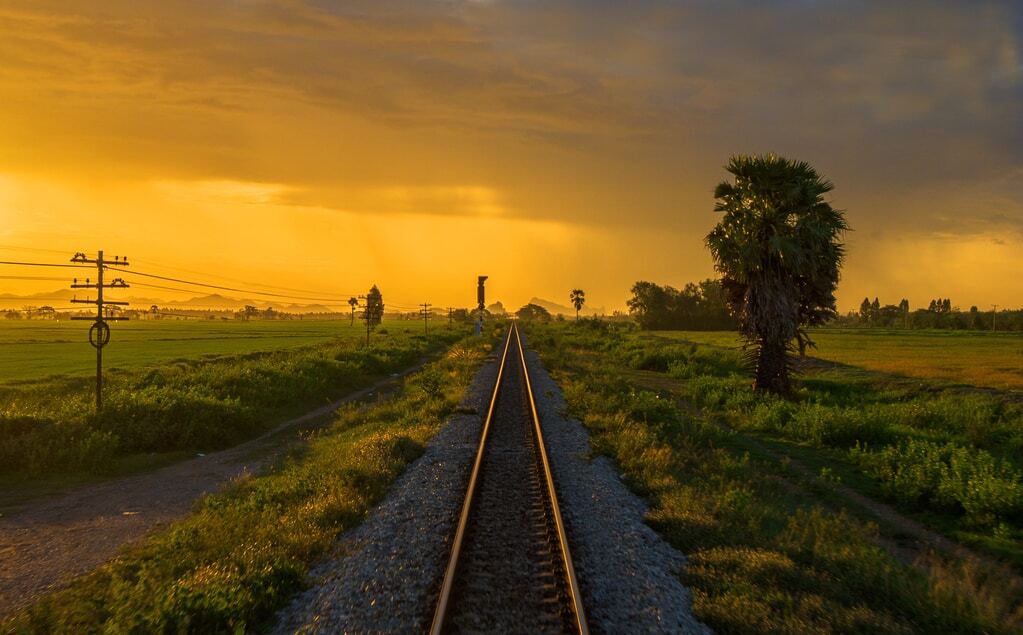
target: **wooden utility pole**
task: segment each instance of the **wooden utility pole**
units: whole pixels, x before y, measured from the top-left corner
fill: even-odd
[[[424,333],[428,335],[428,323],[431,313],[430,309],[432,305],[429,303],[422,303],[420,306],[422,307],[421,314],[423,316],[424,324]]]
[[[996,331],[996,317],[998,305],[994,304],[996,305],[992,305],[993,309],[992,316],[992,331]]]
[[[448,307],[448,308],[449,327],[453,322],[453,309],[452,307]]]
[[[77,277],[73,281],[71,288],[97,289],[97,296],[96,300],[72,298],[71,303],[96,304],[97,310],[95,318],[80,316],[72,316],[71,320],[94,320],[93,324],[89,331],[89,342],[96,350],[97,359],[96,370],[96,412],[100,413],[102,406],[102,349],[110,340],[110,329],[107,321],[126,321],[129,317],[105,315],[105,306],[127,306],[129,302],[110,301],[104,299],[104,288],[128,288],[129,286],[122,278],[116,278],[108,283],[104,283],[104,271],[106,267],[113,266],[125,267],[129,266],[128,260],[115,256],[114,261],[105,260],[101,249],[95,259],[87,258],[84,253],[78,252],[72,257],[71,262],[85,264],[95,264],[97,268],[97,280],[94,284],[87,278],[84,284],[79,284]]]

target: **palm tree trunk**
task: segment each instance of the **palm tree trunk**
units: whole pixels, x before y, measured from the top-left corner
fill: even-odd
[[[791,386],[788,371],[786,343],[782,341],[765,341],[761,342],[758,356],[755,383],[755,389],[759,391],[765,391],[784,396],[791,394]]]

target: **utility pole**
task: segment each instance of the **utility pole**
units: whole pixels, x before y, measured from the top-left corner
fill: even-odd
[[[110,306],[128,306],[128,302],[104,300],[104,288],[129,288],[128,284],[121,278],[115,278],[109,283],[104,283],[104,271],[108,266],[129,267],[127,258],[122,259],[116,255],[114,261],[105,260],[101,249],[95,259],[87,258],[84,253],[78,252],[72,257],[71,262],[85,264],[95,264],[97,268],[97,280],[94,285],[87,277],[84,284],[79,284],[77,277],[73,281],[71,288],[97,289],[97,300],[80,300],[75,297],[70,302],[84,304],[95,304],[97,308],[96,317],[72,316],[71,320],[95,320],[89,331],[89,342],[96,350],[97,357],[96,376],[96,412],[100,413],[102,406],[102,349],[110,340],[110,328],[106,321],[121,321],[130,319],[124,316],[106,316],[105,307]]]
[[[996,305],[992,305],[993,309],[992,316],[992,331],[996,331],[996,317],[998,305],[994,304]]]
[[[448,307],[448,308],[449,327],[453,322],[453,309],[452,307]]]
[[[424,320],[424,331],[428,336],[428,322],[431,314],[430,309],[432,305],[429,303],[422,303],[420,306],[422,307],[421,314]]]

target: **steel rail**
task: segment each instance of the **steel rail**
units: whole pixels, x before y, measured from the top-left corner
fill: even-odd
[[[525,356],[518,330],[515,325],[515,335],[525,381],[532,418],[537,439],[554,522],[557,530],[563,565],[565,569],[569,593],[578,631],[581,635],[589,635],[588,624],[577,579],[571,557],[567,538],[545,444]]]
[[[473,500],[476,492],[478,477],[493,416],[511,340],[512,330],[509,328],[488,410],[484,423],[480,442],[471,474],[454,539],[448,565],[446,569],[430,632],[434,635],[440,635],[444,626],[453,585],[457,571],[463,541],[467,528]]]
[[[477,452],[445,574],[430,631],[431,635],[441,635],[444,631],[454,583],[458,570],[463,541],[469,524],[481,465],[498,395],[504,374],[504,370],[513,334],[520,360],[542,467],[551,509],[551,515],[556,528],[567,585],[577,632],[583,635],[589,635],[588,624],[577,579],[571,557],[566,534],[543,436],[541,426],[520,336],[516,325],[512,324],[507,336],[496,381],[483,427],[480,444]]]

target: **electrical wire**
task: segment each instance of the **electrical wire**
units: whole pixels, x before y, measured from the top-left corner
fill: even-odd
[[[57,296],[50,296],[40,297],[34,296],[32,297],[20,297],[6,298],[0,297],[0,302],[20,302],[45,301],[56,301],[67,300],[67,297]]]
[[[334,305],[342,306],[348,302],[344,299],[345,293],[329,298],[293,295],[218,285],[179,278],[138,271],[129,271],[118,269],[119,277],[127,277],[138,276],[206,288],[292,300],[330,303]],[[45,263],[21,261],[0,261],[0,265],[95,269],[89,265],[54,263]],[[399,303],[390,303],[389,307],[410,311],[417,310],[419,306]],[[184,292],[191,290],[153,285],[148,285],[152,287]],[[146,283],[136,281],[135,284],[146,287]],[[24,277],[23,279],[44,279]],[[358,297],[355,293],[349,297]],[[56,280],[63,280],[58,278],[50,278]]]
[[[0,261],[0,265],[31,266],[53,267],[70,268],[81,268],[94,269],[94,267],[88,265],[66,264],[43,263],[33,262],[11,261]]]
[[[66,278],[58,277],[34,276],[16,276],[0,275],[0,279],[21,280],[36,280],[59,281],[66,281]]]
[[[308,301],[335,302],[341,299],[340,295],[333,298],[325,298],[297,296],[241,288],[210,284],[183,279],[136,271],[125,271],[122,276],[140,276],[202,287],[256,295],[261,295],[291,299],[296,299]]]
[[[39,248],[27,247],[12,245],[0,245],[0,249],[6,250],[21,251],[44,253],[51,253],[65,255],[68,253],[73,253],[73,250],[62,250]]]
[[[225,280],[250,286],[262,287],[275,290],[296,292],[302,294],[325,295],[334,295],[331,293],[318,290],[310,290],[248,281],[210,273],[175,267],[158,263],[152,261],[134,258],[133,261],[149,265],[158,269],[165,269],[173,271],[178,271],[201,276],[207,276],[217,279]],[[349,294],[350,296],[356,296],[360,294]]]
[[[319,296],[334,296],[330,299],[325,299],[321,297],[312,298],[301,295],[294,295],[280,294],[244,289],[237,289],[179,279],[172,279],[174,281],[205,286],[238,292],[267,295],[289,299],[294,299],[336,303],[335,298],[340,298],[343,304],[347,303],[345,296],[352,297],[357,297],[365,294],[351,293],[340,293],[336,294],[320,290],[309,290],[255,282],[222,276],[216,274],[170,266],[146,260],[135,258],[133,262],[147,263],[158,269],[166,269],[180,271],[202,276],[207,276],[235,282],[251,287],[259,287],[294,292],[300,294],[311,294]],[[393,304],[391,305],[410,309],[417,308],[419,304]],[[124,271],[125,276],[136,272]],[[163,278],[170,280],[170,275]],[[157,275],[151,273],[147,275]]]

